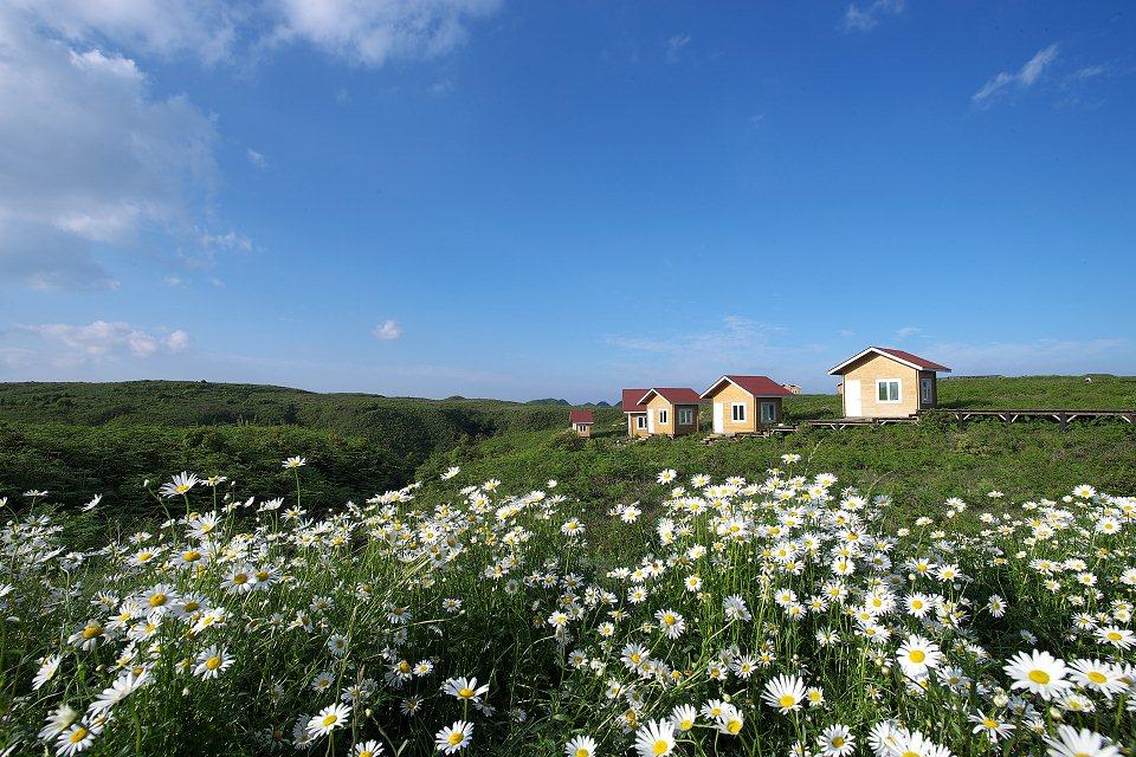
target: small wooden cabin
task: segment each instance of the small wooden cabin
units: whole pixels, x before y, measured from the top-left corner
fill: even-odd
[[[783,417],[782,398],[793,394],[790,390],[766,376],[724,375],[701,395],[701,399],[709,399],[712,403],[713,433],[730,435],[759,432],[780,424]]]
[[[626,418],[628,436],[634,438],[648,436],[648,423],[646,406],[639,404],[639,401],[649,389],[643,388],[624,388],[622,391],[621,406]]]
[[[912,353],[897,349],[871,346],[830,369],[829,374],[842,376],[842,404],[844,417],[890,418],[911,416],[922,410],[937,406],[937,372],[950,372],[950,368]]]
[[[570,410],[570,425],[580,437],[591,437],[594,418],[593,412],[589,410]]]
[[[648,435],[664,435],[672,438],[696,432],[698,428],[698,415],[700,396],[691,388],[657,387],[649,389],[636,403],[646,407]]]

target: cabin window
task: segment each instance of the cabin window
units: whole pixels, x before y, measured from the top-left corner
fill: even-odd
[[[692,408],[680,408],[678,411],[678,423],[681,425],[693,425],[693,420],[694,412]]]
[[[933,402],[933,381],[929,378],[923,378],[921,381],[921,399],[924,404],[929,405]]]
[[[746,421],[746,407],[745,403],[731,403],[731,418],[733,422],[742,422]]]
[[[896,403],[900,402],[901,392],[901,381],[898,379],[882,379],[876,381],[877,389],[877,398],[880,403]]]
[[[582,432],[586,432],[587,428],[586,424],[580,423],[581,424],[577,424],[577,431]]]
[[[658,420],[660,424],[664,424],[668,423],[668,412],[665,408],[658,411]]]
[[[646,429],[648,425],[647,421],[648,421],[646,414],[642,414],[637,416],[636,417],[636,427],[639,429]]]
[[[776,419],[776,403],[774,402],[762,401],[760,407],[760,417],[763,424],[773,423]]]

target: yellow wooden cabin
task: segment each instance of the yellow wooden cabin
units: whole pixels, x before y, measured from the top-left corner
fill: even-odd
[[[914,416],[918,411],[935,407],[937,403],[937,372],[951,372],[948,367],[902,350],[871,346],[833,367],[828,374],[842,376],[842,404],[844,418],[889,418]]]

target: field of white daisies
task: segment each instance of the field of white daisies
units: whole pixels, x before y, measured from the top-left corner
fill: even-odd
[[[716,481],[695,472],[662,471],[636,502],[581,502],[558,494],[554,480],[541,491],[511,492],[499,480],[469,481],[454,467],[439,480],[335,506],[304,500],[304,458],[283,461],[296,489],[290,498],[264,500],[221,478],[182,473],[153,491],[155,518],[144,530],[119,534],[108,517],[104,542],[81,546],[69,543],[68,516],[81,508],[98,514],[105,505],[58,502],[49,491],[8,497],[0,549],[0,755],[148,754],[487,755],[794,755],[912,757],[955,755],[1131,755],[1136,744],[1136,635],[1131,629],[1136,590],[1136,498],[1109,495],[1088,485],[981,513],[981,504],[951,500],[909,528],[896,527],[888,497],[864,496],[786,454],[777,467]],[[616,531],[619,554],[595,555],[588,536],[599,529]],[[951,525],[964,517],[980,526],[965,537]]]

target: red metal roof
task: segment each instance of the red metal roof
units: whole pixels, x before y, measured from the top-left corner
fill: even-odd
[[[672,387],[655,387],[646,391],[640,400],[645,399],[648,393],[655,393],[661,396],[669,402],[676,405],[698,404],[700,400],[699,396],[692,388]]]
[[[589,424],[594,423],[593,411],[588,410],[570,410],[570,424],[584,423]]]
[[[622,390],[621,408],[626,412],[646,412],[646,407],[639,404],[638,400],[642,398],[647,393],[648,389],[644,388],[626,388]]]
[[[871,346],[835,366],[828,371],[829,375],[843,374],[843,369],[847,366],[874,352],[891,358],[915,368],[923,370],[951,372],[950,368],[900,349]]]
[[[884,348],[880,347],[879,350],[901,360],[917,365],[926,370],[939,371],[950,371],[948,367],[926,359],[906,351],[893,348]]]
[[[718,388],[722,382],[728,380],[739,386],[745,391],[756,397],[767,397],[790,396],[792,393],[782,385],[766,376],[725,375],[701,395],[705,397]]]

